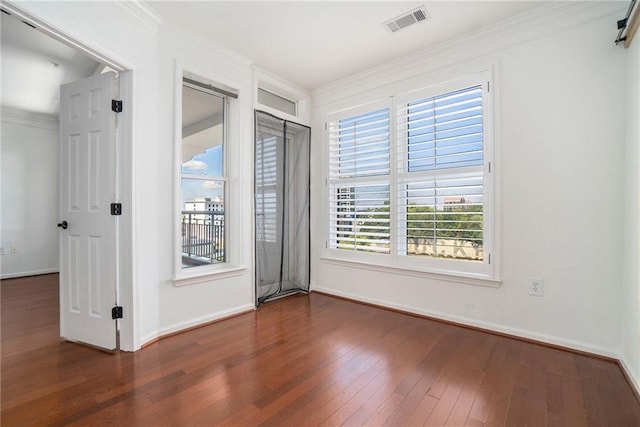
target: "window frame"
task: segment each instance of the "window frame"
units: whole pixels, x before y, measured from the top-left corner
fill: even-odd
[[[397,82],[385,88],[376,90],[377,100],[368,102],[365,94],[341,101],[338,108],[331,110],[327,107],[323,115],[324,127],[324,196],[325,206],[323,219],[325,242],[321,257],[326,262],[350,265],[374,270],[428,277],[444,280],[494,287],[500,285],[499,250],[498,243],[499,227],[499,214],[497,207],[498,194],[495,159],[496,138],[494,133],[495,121],[495,91],[492,65],[469,72],[456,73],[457,77],[435,79],[430,76],[414,78],[407,82]],[[400,163],[402,147],[398,138],[398,107],[408,102],[443,94],[480,84],[483,88],[483,163],[477,168],[482,170],[483,182],[483,261],[474,261],[400,255],[399,240],[402,236],[400,220],[399,197],[401,183],[420,175],[440,176],[455,173],[454,168],[437,169],[430,172],[407,172],[407,162]],[[330,148],[329,123],[344,118],[372,111],[381,106],[391,107],[391,170],[388,179],[391,190],[390,210],[391,232],[390,240],[391,254],[377,254],[342,250],[331,247],[331,215],[329,205],[331,198],[332,178],[330,172]],[[464,173],[464,167],[459,170]]]
[[[193,180],[207,182],[221,182],[223,187],[223,200],[226,206],[228,188],[227,151],[227,138],[229,102],[229,97],[187,82],[183,80],[183,91],[185,87],[199,91],[213,97],[218,98],[222,101],[222,127],[222,175],[204,175],[189,173],[185,173],[182,169],[182,163],[180,169],[180,198],[182,201],[182,188],[183,180]],[[227,210],[225,205],[223,213],[223,220],[224,224],[223,233],[223,242],[226,247],[228,239]],[[227,263],[228,254],[225,246],[223,247],[225,261],[189,267],[186,271],[189,271],[214,264],[223,264]],[[183,203],[181,209],[181,218],[183,219],[185,208]],[[181,159],[182,157],[182,142],[181,144]],[[186,269],[181,266],[182,272]],[[183,134],[182,139],[185,139]]]
[[[235,122],[232,116],[236,114],[234,105],[236,100],[222,94],[216,96],[223,98],[224,106],[223,144],[223,176],[194,177],[182,173],[182,93],[185,77],[194,80],[205,83],[219,82],[227,86],[232,87],[229,83],[191,65],[187,68],[177,59],[175,63],[174,98],[175,102],[174,115],[174,174],[174,182],[173,225],[172,229],[174,242],[172,256],[174,268],[173,282],[175,286],[184,286],[237,276],[244,274],[246,267],[238,265],[239,257],[236,241],[239,237],[234,212],[237,212],[235,199],[233,195],[233,182],[231,170],[236,165],[230,161],[232,148],[228,146],[233,134],[230,124]],[[189,178],[204,179],[210,181],[224,181],[225,220],[224,239],[225,261],[182,269],[182,256],[181,221],[183,208],[182,197],[182,177]]]
[[[327,147],[327,161],[328,167],[326,171],[327,177],[327,204],[330,212],[332,201],[332,190],[334,186],[347,187],[353,187],[378,186],[389,185],[389,200],[391,203],[392,193],[390,183],[391,169],[393,169],[393,149],[391,136],[394,128],[392,121],[392,115],[390,106],[386,100],[379,100],[347,110],[348,114],[342,112],[330,115],[327,123],[340,121],[342,118],[355,116],[384,109],[389,109],[389,173],[385,174],[377,174],[361,176],[355,176],[347,178],[340,178],[332,179],[329,170],[331,167],[331,148],[328,141],[330,129],[326,129]],[[352,251],[361,255],[355,258],[359,257],[375,259],[377,254],[375,251]],[[328,242],[332,240],[331,230],[329,228],[326,237]],[[336,249],[337,251],[346,252],[345,250]],[[329,212],[329,222],[331,219],[331,213]],[[392,220],[390,211],[390,225]]]

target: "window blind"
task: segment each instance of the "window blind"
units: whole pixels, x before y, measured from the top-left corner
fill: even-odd
[[[483,175],[470,174],[462,176],[443,178],[437,177],[399,184],[398,199],[399,217],[402,222],[401,230],[403,235],[399,241],[399,253],[405,255],[421,255],[482,261],[483,257],[482,249],[483,243]]]
[[[390,253],[390,211],[389,207],[390,195],[388,184],[361,184],[357,185],[332,185],[329,207],[330,211],[330,248],[380,253]]]
[[[278,210],[276,192],[276,186],[278,181],[277,170],[277,141],[276,137],[267,137],[256,142],[256,199],[256,215],[257,221],[256,228],[256,232],[262,235],[258,236],[266,242],[276,242],[277,238],[277,218]]]
[[[449,271],[482,272],[490,270],[490,253],[485,246],[490,242],[490,210],[485,211],[485,203],[492,199],[485,192],[492,182],[485,167],[485,136],[490,127],[485,128],[485,122],[491,115],[487,107],[492,99],[485,98],[485,78],[477,74],[408,92],[330,116],[327,125],[328,147],[328,180],[329,230],[327,248],[395,255],[386,261],[364,254],[344,255],[349,258],[401,265],[412,265]]]
[[[481,165],[483,161],[483,120],[482,85],[477,85],[448,93],[404,103],[398,107],[398,140],[400,149],[399,158],[407,172],[411,172],[476,165]]]
[[[330,123],[329,130],[330,157],[329,161],[330,173],[331,178],[351,178],[380,175],[388,175],[390,170],[390,108],[383,108],[378,110],[341,119]]]
[[[341,118],[329,123],[329,179],[331,183],[329,208],[330,224],[330,248],[379,253],[390,253],[390,186],[389,182],[390,166],[390,108],[386,107],[363,113]]]

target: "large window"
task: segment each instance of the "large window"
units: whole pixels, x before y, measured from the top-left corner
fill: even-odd
[[[494,228],[493,224],[491,160],[491,105],[488,72],[419,90],[394,95],[383,101],[329,115],[327,122],[328,147],[328,234],[327,249],[336,257],[385,265],[415,267],[443,272],[492,276],[491,255]]]
[[[225,262],[227,258],[226,249],[226,199],[225,146],[227,101],[225,96],[210,90],[206,86],[190,79],[184,78],[182,90],[182,147],[181,183],[180,250],[183,269],[192,267]]]

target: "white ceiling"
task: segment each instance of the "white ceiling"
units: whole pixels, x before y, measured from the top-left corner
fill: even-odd
[[[306,1],[267,2],[263,1],[188,1],[157,1],[149,0],[145,3],[161,16],[163,23],[194,34],[214,44],[236,52],[254,61],[256,65],[306,89],[310,90],[386,62],[495,24],[505,19],[542,5],[541,1],[408,1],[348,1],[344,2]],[[421,5],[425,6],[431,18],[393,34],[382,23],[412,10]]]
[[[193,34],[213,44],[246,57],[256,65],[306,89],[311,90],[369,68],[492,25],[543,4],[538,1],[466,1],[416,2],[394,1],[280,1],[160,1],[148,0],[146,4],[160,16],[162,23]],[[58,114],[59,85],[91,75],[102,69],[102,65],[78,51],[28,26],[12,16],[1,13],[1,105],[39,113]],[[422,5],[427,9],[430,19],[394,33],[389,32],[383,23]]]
[[[15,17],[0,12],[1,37],[1,103],[3,107],[9,107],[37,113],[57,114],[59,109],[59,86],[91,75],[103,68],[99,63],[70,47],[25,24]]]

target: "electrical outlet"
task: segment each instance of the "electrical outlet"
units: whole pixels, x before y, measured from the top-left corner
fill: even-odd
[[[530,278],[528,281],[528,291],[529,295],[536,296],[544,296],[544,283],[543,279],[537,278]]]
[[[18,252],[17,247],[18,246],[14,243],[15,244],[11,244],[10,249],[11,253],[15,254],[16,253]]]

